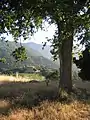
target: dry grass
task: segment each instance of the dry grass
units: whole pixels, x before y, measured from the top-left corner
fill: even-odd
[[[20,108],[12,110],[7,116],[2,115],[0,118],[0,120],[90,120],[90,105],[83,102],[75,101],[71,102],[73,103],[68,104],[64,103],[64,104],[59,103],[61,102],[53,102],[45,101],[41,103],[40,106],[36,107],[31,108],[33,109],[20,109]]]
[[[56,81],[51,82],[50,81],[49,86],[46,86],[45,82],[29,83],[30,82],[11,82],[7,79],[10,77],[6,76],[3,76],[0,80],[5,81],[7,80],[6,84],[2,83],[0,86],[0,120],[90,120],[90,100],[78,100],[75,98],[70,102],[62,102],[62,103],[57,100],[56,99],[57,92],[58,88],[58,82]]]
[[[38,80],[36,81],[41,80],[45,79],[41,76],[37,74],[27,74],[29,75],[25,74],[22,74],[17,77],[10,75],[11,76],[6,75],[2,74],[4,75],[0,75],[0,82],[9,82],[7,81],[12,82],[29,82],[31,80]]]
[[[20,76],[17,78],[11,75],[10,76],[4,75],[0,75],[0,82],[6,82],[19,81],[26,82],[30,80],[26,78],[24,78]]]

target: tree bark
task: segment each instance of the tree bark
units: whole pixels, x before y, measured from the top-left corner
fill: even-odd
[[[72,53],[73,39],[73,34],[72,34],[68,37],[63,41],[62,40],[61,49],[59,46],[60,50],[59,48],[59,53],[60,67],[60,78],[59,85],[59,89],[63,89],[68,91],[66,92],[71,92],[72,90]],[[58,29],[59,35],[60,37],[60,25],[59,27],[59,31]],[[60,38],[59,36],[59,40],[60,42]]]
[[[68,39],[70,40],[65,40],[62,45],[62,47],[60,53],[60,78],[59,87],[64,88],[62,89],[67,89],[69,91],[73,90],[72,89],[72,39]]]

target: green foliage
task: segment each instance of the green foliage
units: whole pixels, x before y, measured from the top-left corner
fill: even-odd
[[[58,80],[59,80],[59,73],[56,69],[55,71],[50,72],[46,75],[46,79],[55,80],[53,81]]]
[[[40,71],[41,73],[41,75],[45,76],[46,79],[55,80],[59,80],[59,71],[57,70],[50,69],[43,67],[42,67]]]
[[[12,52],[13,57],[18,61],[22,61],[26,59],[27,59],[27,57],[25,47],[21,46],[21,47],[14,49],[16,50]]]
[[[46,77],[49,71],[48,70],[48,69],[42,66],[41,67],[40,71],[42,75]]]
[[[0,62],[6,63],[6,59],[4,58],[0,58]]]

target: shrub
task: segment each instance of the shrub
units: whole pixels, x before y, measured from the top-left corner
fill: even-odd
[[[54,80],[58,80],[59,78],[59,72],[56,70],[47,74],[46,79]]]

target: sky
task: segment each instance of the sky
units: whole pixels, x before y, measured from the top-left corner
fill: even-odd
[[[46,31],[44,31],[40,29],[39,29],[37,33],[33,34],[35,35],[30,38],[32,39],[28,39],[24,41],[23,40],[21,41],[25,43],[28,42],[34,42],[40,44],[42,44],[42,42],[46,42],[47,41],[46,37],[50,38],[48,39],[52,38],[55,32],[56,28],[54,24],[50,25],[47,23],[44,24],[45,30]],[[9,36],[3,35],[5,36],[7,40],[11,41],[15,41],[14,40],[10,34]],[[49,42],[48,44],[50,44]]]

